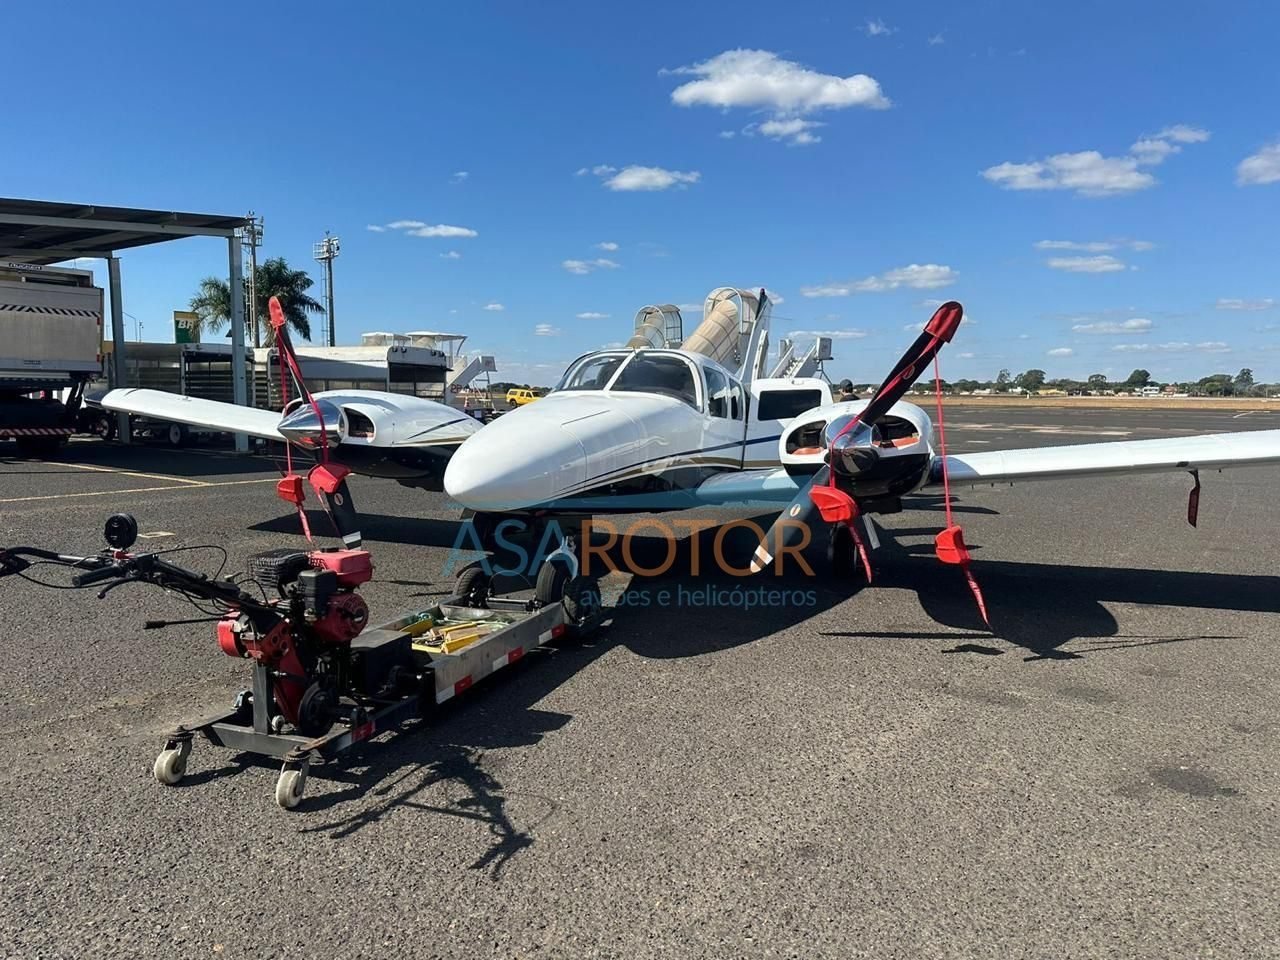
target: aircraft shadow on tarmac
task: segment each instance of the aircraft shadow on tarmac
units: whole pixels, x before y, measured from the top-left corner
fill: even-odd
[[[487,825],[487,840],[470,865],[497,880],[507,861],[536,842],[535,829],[558,810],[553,797],[520,793],[518,817],[511,812],[492,751],[531,746],[571,721],[571,716],[536,707],[546,696],[618,644],[646,658],[690,657],[740,646],[795,626],[848,600],[865,587],[859,577],[825,577],[824,543],[814,543],[805,554],[818,577],[807,576],[795,565],[781,576],[735,577],[709,563],[720,528],[710,527],[671,545],[664,537],[635,534],[624,553],[621,541],[606,549],[609,537],[596,531],[591,542],[616,564],[656,569],[671,558],[668,571],[656,576],[630,575],[620,596],[685,591],[750,589],[808,591],[812,603],[736,607],[722,604],[615,605],[601,630],[588,642],[535,651],[519,668],[482,682],[467,695],[435,712],[427,729],[414,726],[314,771],[317,777],[343,785],[324,794],[317,790],[303,800],[303,810],[342,814],[301,830],[337,840],[406,811],[459,818]],[[824,631],[823,636],[942,642],[942,654],[992,655],[1005,652],[991,642],[1002,639],[1027,651],[1027,660],[1069,659],[1098,652],[1194,640],[1227,640],[1231,636],[1136,636],[1123,633],[1104,601],[1239,611],[1277,611],[1280,577],[1252,576],[978,560],[974,568],[986,594],[996,633],[983,626],[960,573],[939,563],[931,552],[936,526],[878,531],[882,548],[874,552],[875,586],[913,590],[927,615],[945,629],[936,632]],[[458,521],[365,515],[362,526],[369,539],[448,548],[457,542]],[[724,554],[746,561],[757,542],[750,528],[738,526],[722,533]],[[256,758],[237,757],[228,766],[187,778],[193,782],[263,763]],[[295,533],[297,517],[287,515],[254,528]],[[1087,648],[1063,651],[1064,644],[1081,637],[1106,638]],[[702,562],[698,577],[690,572],[695,549]],[[766,528],[773,514],[754,518]]]
[[[272,461],[267,458],[238,455],[231,450],[211,449],[197,450],[165,448],[136,443],[127,445],[89,441],[72,443],[60,449],[56,456],[45,459],[18,458],[16,444],[0,442],[0,464],[20,468],[11,472],[21,475],[48,473],[67,474],[67,470],[49,466],[48,463],[95,466],[124,471],[138,471],[189,479],[200,478],[227,477],[268,472],[273,469]]]

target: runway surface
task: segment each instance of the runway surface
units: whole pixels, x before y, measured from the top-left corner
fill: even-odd
[[[0,581],[7,645],[0,695],[0,957],[247,957],[1263,957],[1280,955],[1280,759],[1276,470],[1258,468],[1205,476],[1198,530],[1187,526],[1185,474],[963,490],[958,506],[995,628],[983,629],[961,575],[931,557],[943,513],[937,497],[883,520],[874,587],[798,578],[785,585],[812,593],[812,602],[747,610],[721,605],[620,606],[592,644],[541,653],[459,700],[432,725],[376,740],[348,764],[313,769],[301,809],[285,813],[271,800],[278,768],[197,743],[182,787],[159,787],[149,770],[167,728],[227,704],[249,674],[217,649],[211,624],[143,632],[144,618],[193,616],[188,607],[150,588],[124,588],[101,600]],[[220,543],[238,568],[247,554],[293,542],[298,522],[274,496],[272,463],[208,451],[172,452],[76,442],[60,462],[19,462],[0,444],[0,540],[96,550],[102,519],[116,509],[135,513],[150,548]],[[353,487],[378,575],[365,591],[377,620],[444,597],[457,514],[444,497],[359,478]],[[965,451],[1280,427],[1277,413],[999,409],[949,410],[949,447]],[[608,577],[609,597],[736,585],[723,577],[695,580],[675,570],[663,578]]]

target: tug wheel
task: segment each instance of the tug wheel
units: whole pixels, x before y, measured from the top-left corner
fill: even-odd
[[[287,767],[283,769],[278,780],[275,793],[275,800],[280,807],[286,809],[295,809],[301,801],[305,788],[308,770],[308,765],[304,763],[298,767]]]
[[[165,785],[175,785],[181,781],[186,771],[189,747],[185,750],[181,747],[175,747],[167,748],[158,755],[153,766],[153,775],[158,782]]]

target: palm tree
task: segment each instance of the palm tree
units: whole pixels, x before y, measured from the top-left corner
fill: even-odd
[[[308,314],[323,313],[323,306],[305,292],[315,283],[304,270],[292,270],[283,257],[271,258],[259,265],[255,274],[255,286],[259,327],[266,333],[262,340],[269,345],[274,340],[274,332],[269,323],[268,301],[273,295],[279,299],[289,328],[309,341],[311,332]],[[190,309],[200,317],[199,331],[220,329],[230,322],[230,289],[228,281],[215,277],[207,277],[201,281],[198,293],[190,300]]]

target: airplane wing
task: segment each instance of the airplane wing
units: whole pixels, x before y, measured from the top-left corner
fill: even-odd
[[[971,485],[1029,480],[1179,471],[1219,469],[1280,462],[1280,430],[1261,431],[1075,445],[947,455],[949,478],[952,485]],[[933,462],[926,486],[940,486],[943,482],[942,459],[938,458]]]
[[[270,440],[285,440],[277,428],[280,419],[280,413],[216,401],[182,396],[162,391],[134,388],[111,390],[103,396],[100,402],[105,409],[228,432],[246,434]]]
[[[699,505],[756,504],[788,503],[794,498],[801,485],[780,466],[759,469],[721,473],[708,478],[691,492]]]

